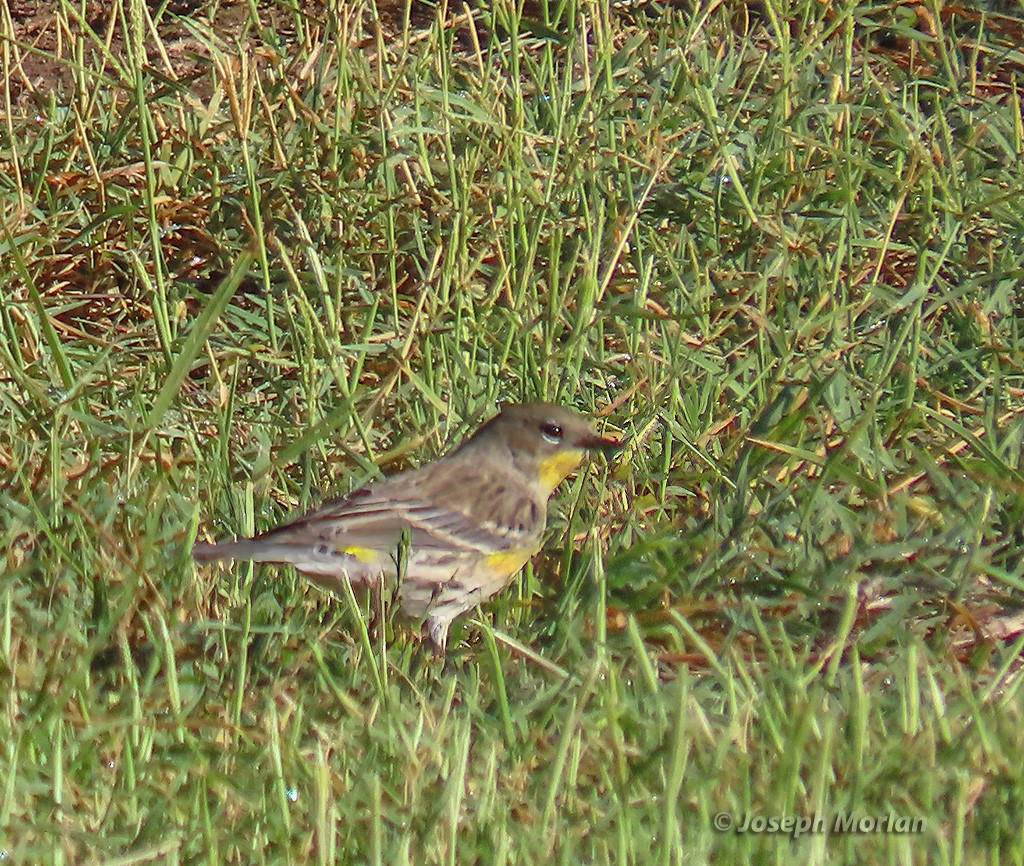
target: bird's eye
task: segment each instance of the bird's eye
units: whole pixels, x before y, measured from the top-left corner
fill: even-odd
[[[541,431],[545,440],[552,444],[556,444],[562,441],[563,435],[563,429],[558,425],[550,423],[541,424]]]

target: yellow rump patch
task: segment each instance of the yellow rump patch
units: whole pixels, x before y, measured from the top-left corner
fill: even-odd
[[[584,451],[580,449],[567,449],[554,454],[541,460],[539,464],[540,480],[549,493],[554,490],[565,477],[578,467],[584,457]]]
[[[340,546],[338,552],[352,556],[362,563],[372,564],[378,559],[379,551],[370,548],[359,546]]]

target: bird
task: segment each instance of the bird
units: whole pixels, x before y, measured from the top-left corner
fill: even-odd
[[[191,553],[197,562],[219,560],[288,563],[324,590],[343,592],[343,581],[373,590],[397,581],[401,613],[413,619],[425,620],[428,638],[438,656],[445,656],[449,627],[456,618],[502,591],[542,547],[549,499],[561,482],[579,467],[588,451],[610,455],[622,447],[618,439],[598,435],[587,416],[555,403],[506,404],[467,439],[434,462],[358,488],[303,515],[251,538],[215,543],[196,543]]]

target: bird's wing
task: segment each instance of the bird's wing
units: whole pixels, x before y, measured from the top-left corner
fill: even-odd
[[[484,471],[466,467],[446,485],[438,485],[432,472],[440,463],[359,489],[339,499],[327,502],[321,508],[260,535],[257,539],[297,545],[330,544],[335,547],[358,547],[379,550],[393,550],[407,530],[411,549],[463,550],[486,554],[509,549],[538,534],[543,528],[543,511],[528,497],[516,497],[514,506],[505,508],[505,514],[494,511],[493,497],[487,497],[488,480]],[[497,498],[507,502],[512,498],[503,496]]]

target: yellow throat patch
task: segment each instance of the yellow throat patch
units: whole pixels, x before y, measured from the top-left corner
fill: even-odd
[[[543,459],[539,462],[540,482],[550,494],[566,476],[578,467],[584,456],[584,450],[575,448],[561,451]]]

